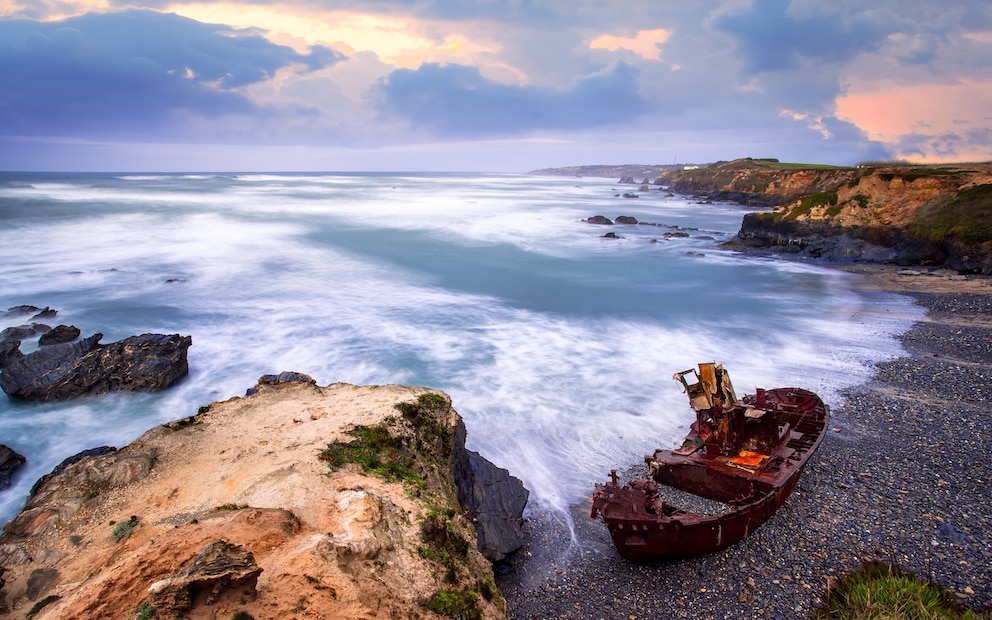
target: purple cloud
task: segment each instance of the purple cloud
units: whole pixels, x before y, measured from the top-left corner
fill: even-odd
[[[265,114],[237,88],[265,80],[280,68],[296,62],[315,69],[342,60],[338,52],[318,47],[310,55],[301,55],[287,47],[275,45],[258,35],[176,16],[148,11],[127,11],[107,14],[89,14],[59,22],[0,21],[0,123],[6,135],[49,135],[110,138],[118,136],[170,139],[183,131],[182,120],[188,116],[211,118],[229,114]]]
[[[502,136],[517,135],[538,129],[551,130],[574,130],[628,122],[649,110],[649,105],[638,93],[638,71],[628,65],[619,63],[608,72],[582,79],[571,90],[561,90],[548,87],[507,85],[486,80],[475,68],[459,65],[424,64],[416,70],[397,70],[385,78],[380,85],[384,113],[408,119],[415,127],[428,129],[440,135],[463,137]]]

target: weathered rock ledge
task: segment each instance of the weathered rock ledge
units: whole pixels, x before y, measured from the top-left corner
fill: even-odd
[[[155,391],[167,388],[188,374],[187,351],[192,342],[190,336],[155,334],[133,336],[108,344],[99,344],[104,335],[99,333],[80,339],[81,330],[74,326],[58,325],[54,329],[44,324],[33,322],[4,328],[0,333],[0,388],[13,398],[38,401],[54,401],[118,391]],[[0,316],[0,323],[36,312],[32,319],[53,318],[58,312],[48,307],[42,309],[32,306],[23,305],[9,309]],[[27,354],[20,352],[22,341],[39,335],[37,350]]]
[[[470,613],[482,618],[505,618],[505,605],[493,581],[490,559],[510,552],[527,495],[519,481],[464,448],[465,426],[446,395],[417,387],[334,384],[322,388],[310,380],[279,381],[260,382],[251,395],[209,405],[195,415],[152,429],[123,449],[102,449],[64,465],[36,485],[24,511],[4,527],[0,542],[0,617],[21,618],[43,603],[35,618],[127,618],[154,609],[154,618],[230,618],[240,610],[256,618],[319,617],[352,618],[435,618]],[[391,482],[366,474],[353,462],[334,470],[319,458],[329,443],[353,441],[352,430],[384,423],[416,451],[422,484]],[[427,409],[417,404],[426,393],[434,405]],[[482,535],[480,553],[473,523]]]

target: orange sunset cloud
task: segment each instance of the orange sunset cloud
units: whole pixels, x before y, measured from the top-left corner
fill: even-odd
[[[986,160],[992,156],[986,145],[968,142],[967,133],[992,126],[992,81],[962,80],[953,83],[933,84],[896,85],[881,89],[853,89],[846,95],[837,99],[837,117],[861,128],[871,139],[896,146],[905,138],[911,136],[924,137],[923,143],[930,146],[914,145],[925,152],[896,152],[895,156],[916,159],[922,157],[934,161]],[[955,143],[955,152],[945,152],[940,146],[949,140]]]

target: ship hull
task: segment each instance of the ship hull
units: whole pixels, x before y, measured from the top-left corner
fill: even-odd
[[[828,408],[814,393],[798,388],[780,388],[761,392],[759,397],[746,397],[740,401],[737,421],[729,424],[744,427],[753,422],[753,430],[766,440],[759,454],[741,447],[753,448],[757,445],[753,437],[745,437],[729,452],[725,444],[711,450],[704,439],[712,440],[708,433],[699,429],[711,419],[709,410],[698,407],[702,414],[692,426],[683,447],[677,450],[659,450],[644,459],[649,463],[649,476],[621,484],[614,471],[611,482],[596,485],[590,516],[604,520],[619,555],[628,560],[639,563],[692,557],[718,551],[747,537],[774,515],[791,494],[810,457],[823,439],[828,421]],[[724,508],[714,514],[697,514],[666,502],[669,488],[720,503]]]

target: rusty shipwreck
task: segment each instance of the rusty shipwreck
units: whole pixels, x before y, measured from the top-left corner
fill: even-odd
[[[683,558],[713,552],[741,540],[770,518],[789,496],[807,462],[823,438],[828,420],[828,407],[815,393],[799,388],[756,389],[756,393],[737,399],[726,370],[714,363],[702,363],[673,377],[683,385],[697,417],[681,447],[675,450],[659,450],[646,458],[648,476],[621,484],[615,469],[609,482],[596,485],[592,499],[591,517],[604,520],[620,556],[636,562]],[[693,511],[686,504],[706,507]],[[675,497],[679,506],[669,503]]]

